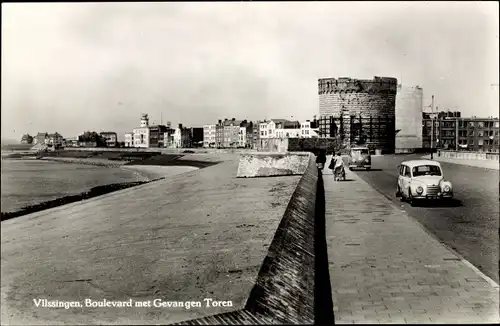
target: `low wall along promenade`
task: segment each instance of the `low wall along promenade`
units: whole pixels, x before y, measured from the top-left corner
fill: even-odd
[[[439,156],[446,158],[460,159],[469,160],[488,160],[499,161],[499,155],[500,153],[496,152],[475,152],[459,151],[437,150],[438,157]]]

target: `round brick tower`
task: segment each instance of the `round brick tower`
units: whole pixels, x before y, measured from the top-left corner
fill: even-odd
[[[333,117],[336,134],[342,141],[343,145],[347,148],[357,145],[366,145],[373,149],[379,149],[386,153],[395,153],[395,105],[397,89],[397,78],[375,77],[373,80],[363,80],[347,78],[326,78],[318,80],[319,112],[321,117]]]

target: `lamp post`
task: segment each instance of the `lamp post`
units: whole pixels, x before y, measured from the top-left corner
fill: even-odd
[[[430,157],[432,161],[433,158],[433,146],[434,128],[434,116],[433,112],[434,102],[434,95],[432,95],[431,110],[431,143],[430,145],[431,153]]]

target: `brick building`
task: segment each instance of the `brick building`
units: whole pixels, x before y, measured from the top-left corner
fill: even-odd
[[[499,118],[487,117],[488,118],[470,117],[461,117],[461,112],[446,112],[442,111],[434,115],[434,120],[429,113],[422,113],[422,130],[423,148],[431,148],[431,138],[432,122],[434,122],[433,148],[456,150],[461,150],[485,152],[499,152]]]
[[[386,153],[393,153],[395,149],[395,105],[397,89],[397,78],[375,77],[371,80],[363,80],[347,78],[326,78],[318,80],[319,110],[320,117],[319,122],[319,131],[322,137],[328,137],[332,134],[337,133],[344,147],[348,148],[355,144],[363,144],[375,149],[379,149]]]

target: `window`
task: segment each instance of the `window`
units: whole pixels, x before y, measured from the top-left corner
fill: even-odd
[[[472,145],[474,145],[474,140],[469,140],[469,144]]]
[[[405,172],[405,177],[411,177],[410,169],[409,168],[405,166],[404,174]]]
[[[478,123],[478,127],[480,128],[484,128],[484,121],[483,123],[482,121]]]
[[[413,176],[415,177],[428,175],[433,176],[441,176],[441,171],[439,166],[431,165],[420,165],[422,166],[417,166],[413,168]]]
[[[494,124],[495,128],[499,128],[500,126],[500,122],[498,121],[497,120]]]
[[[478,139],[478,145],[481,146],[483,145],[483,139]]]
[[[475,131],[471,130],[470,129],[469,134],[470,137],[474,136],[474,132]]]
[[[472,122],[469,122],[469,127],[474,128],[475,126],[474,122],[470,121]]]
[[[404,165],[401,165],[399,171],[399,175],[403,175],[404,173]]]
[[[478,136],[480,137],[484,137],[484,133],[481,129],[479,132],[478,130]]]

